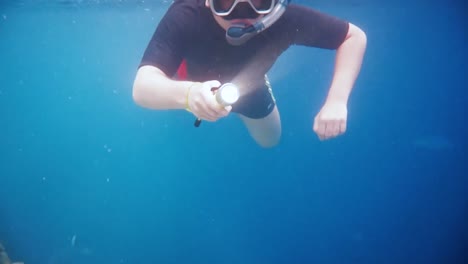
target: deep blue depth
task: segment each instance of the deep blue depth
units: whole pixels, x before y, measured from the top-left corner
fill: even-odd
[[[184,111],[152,111],[138,107],[132,100],[131,89],[137,66],[150,37],[169,4],[164,2],[150,4],[139,1],[121,4],[104,1],[61,1],[49,2],[1,1],[0,9],[0,239],[12,259],[30,264],[121,263],[194,264],[281,264],[310,263],[333,264],[356,263],[404,264],[467,263],[468,181],[466,159],[467,145],[467,52],[466,9],[461,1],[392,2],[357,1],[298,1],[350,21],[367,32],[368,47],[362,70],[349,102],[348,131],[341,138],[320,142],[312,130],[312,123],[324,100],[333,71],[334,52],[302,47],[291,47],[269,73],[283,122],[283,136],[279,147],[261,150],[251,139],[239,119],[234,115],[215,123],[204,122],[198,130],[193,127],[193,116]]]

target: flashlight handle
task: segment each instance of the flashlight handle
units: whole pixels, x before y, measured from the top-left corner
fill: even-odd
[[[200,118],[196,118],[195,123],[194,121],[194,126],[197,127],[199,127],[201,123],[202,120]]]

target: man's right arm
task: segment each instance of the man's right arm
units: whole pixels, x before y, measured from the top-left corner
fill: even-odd
[[[190,87],[195,83],[188,81],[181,81],[173,80],[166,75],[163,71],[156,67],[147,65],[140,67],[136,75],[133,86],[133,99],[140,106],[152,109],[183,109],[187,108],[187,97]]]
[[[188,109],[197,117],[205,120],[214,121],[229,114],[232,107],[221,107],[217,102],[211,90],[212,88],[221,86],[219,81],[213,80],[202,83],[196,82],[172,80],[163,71],[156,67],[152,66],[141,66],[138,71],[133,86],[133,99],[139,105],[146,108],[163,110],[174,109]]]

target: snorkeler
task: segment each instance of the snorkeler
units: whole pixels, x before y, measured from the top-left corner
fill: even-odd
[[[171,5],[159,24],[143,55],[133,86],[133,98],[138,105],[152,109],[186,109],[200,120],[215,121],[228,115],[231,111],[238,114],[257,143],[264,147],[273,147],[279,142],[281,134],[280,114],[266,74],[281,54],[292,45],[301,45],[337,51],[333,78],[324,104],[314,120],[313,129],[321,140],[333,138],[346,132],[348,99],[360,70],[367,42],[365,33],[355,25],[305,6],[290,4],[290,0],[175,0]],[[232,83],[239,87],[239,99],[231,105],[220,105],[213,94],[223,83]]]

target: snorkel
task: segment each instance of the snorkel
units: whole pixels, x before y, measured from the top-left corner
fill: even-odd
[[[237,46],[243,44],[253,37],[269,27],[273,24],[282,16],[285,11],[288,4],[289,4],[290,0],[279,0],[272,11],[268,14],[255,23],[246,27],[247,26],[241,25],[234,25],[228,28],[226,32],[226,38],[229,44]]]

